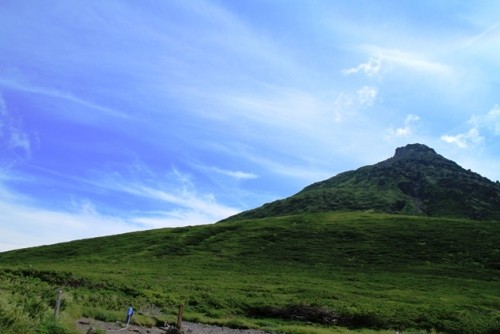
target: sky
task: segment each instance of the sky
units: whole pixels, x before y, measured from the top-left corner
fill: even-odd
[[[0,0],[0,251],[149,229],[214,223],[229,216],[293,194],[312,183],[392,157],[396,148],[412,143],[424,143],[443,156],[494,181],[500,180],[500,5],[499,1],[324,0],[299,1],[289,0],[167,0],[68,0],[34,1]]]

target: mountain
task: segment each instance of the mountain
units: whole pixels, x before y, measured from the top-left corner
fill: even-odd
[[[410,144],[404,147],[397,148],[394,156],[382,162],[339,174],[329,179],[312,184],[293,196],[266,204],[256,209],[246,211],[230,218],[261,218],[311,212],[342,211],[369,211],[436,217],[468,218],[478,220],[500,220],[500,184],[464,168],[436,153],[435,150],[422,144]]]
[[[180,305],[184,305],[184,320],[243,328],[258,328],[275,333],[376,333],[403,331],[407,333],[498,334],[500,326],[499,270],[500,262],[499,185],[462,168],[424,145],[414,144],[397,149],[394,157],[374,165],[343,173],[324,181],[312,184],[293,196],[238,215],[216,224],[151,230],[30,248],[0,253],[0,332],[13,334],[40,333],[75,334],[75,325],[83,321],[94,324],[94,319],[115,323],[123,317],[130,304],[137,308],[131,325],[143,327],[174,323]],[[64,290],[59,321],[54,320],[55,293]]]

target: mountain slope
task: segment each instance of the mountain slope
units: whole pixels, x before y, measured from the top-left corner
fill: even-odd
[[[309,212],[342,211],[362,211],[371,210],[379,212],[442,217],[468,218],[481,220],[500,219],[500,185],[469,170],[464,169],[454,162],[443,157],[427,146],[420,144],[411,144],[397,149],[393,157],[379,163],[343,173],[326,180],[312,184],[293,196],[264,205],[259,208],[241,213],[231,218],[259,218]]]
[[[73,313],[113,321],[120,319],[130,303],[140,310],[155,308],[166,310],[159,320],[173,321],[168,315],[181,303],[186,305],[185,319],[264,328],[272,332],[289,333],[352,333],[333,328],[330,314],[340,324],[347,327],[384,329],[411,328],[455,334],[494,334],[499,327],[498,271],[500,267],[498,241],[500,226],[497,222],[368,213],[310,213],[280,217],[231,221],[211,225],[155,230],[69,242],[61,244],[0,253],[0,281],[2,301],[0,305],[0,333],[14,333],[2,329],[2,322],[8,325],[15,314],[26,314],[31,316],[15,318],[33,323],[32,305],[40,305],[41,311],[53,304],[53,295],[62,286],[65,298],[63,315],[68,316]],[[37,296],[47,296],[46,301],[35,303]],[[13,310],[11,305],[26,305]],[[290,325],[303,327],[303,332],[296,329]],[[147,318],[137,318],[143,325]],[[321,325],[322,331],[313,331]]]
[[[95,264],[126,266],[146,261],[148,266],[157,260],[161,262],[176,259],[187,258],[191,259],[203,257],[207,262],[226,262],[229,267],[243,263],[273,267],[278,264],[293,267],[302,266],[319,270],[318,264],[333,271],[340,265],[345,268],[362,265],[367,267],[390,266],[405,266],[410,267],[430,264],[450,264],[496,270],[500,269],[497,241],[500,230],[500,224],[494,221],[484,222],[462,219],[435,218],[385,214],[354,212],[330,213],[309,213],[279,217],[230,221],[208,225],[158,229],[96,238],[78,240],[52,245],[29,248],[0,253],[0,265],[18,266],[40,264],[49,264],[65,268],[78,267],[84,272]]]

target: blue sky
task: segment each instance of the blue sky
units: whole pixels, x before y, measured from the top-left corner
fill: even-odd
[[[21,1],[1,0],[0,13],[0,251],[144,229],[213,223],[234,214],[295,193],[310,183],[390,158],[396,148],[411,143],[425,143],[447,158],[494,181],[500,180],[500,26],[498,1],[237,1],[171,0],[167,1],[87,0]]]

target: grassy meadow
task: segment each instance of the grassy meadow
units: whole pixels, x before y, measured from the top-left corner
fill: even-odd
[[[134,321],[146,326],[174,322],[179,303],[185,305],[185,320],[245,328],[258,328],[281,333],[393,333],[397,330],[409,333],[500,334],[500,224],[496,221],[476,221],[461,219],[432,218],[370,213],[309,213],[283,217],[231,220],[212,225],[153,230],[0,253],[0,333],[74,333],[73,322],[82,316],[111,321],[123,320],[128,305],[133,304],[137,311]],[[59,288],[63,289],[63,301],[58,322],[53,317],[56,294]]]

